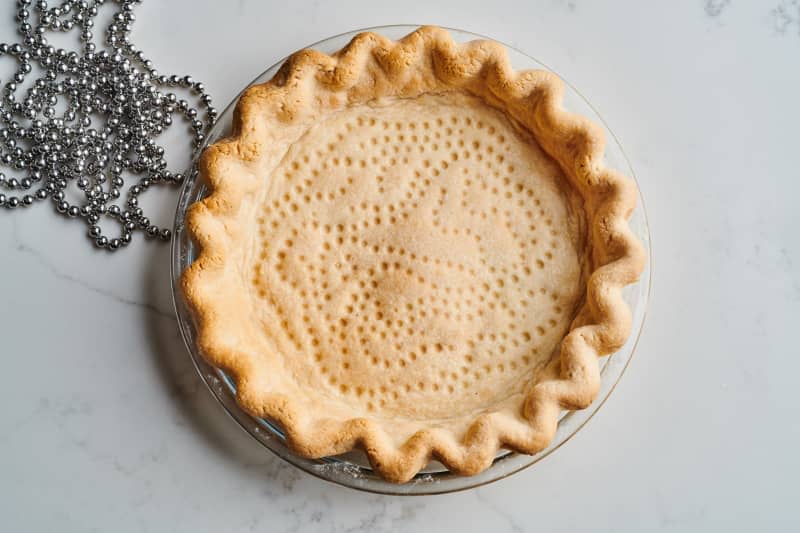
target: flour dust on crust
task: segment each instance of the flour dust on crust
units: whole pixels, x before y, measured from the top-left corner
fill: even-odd
[[[199,351],[213,364],[229,372],[237,382],[238,402],[251,414],[273,419],[285,427],[288,444],[301,456],[320,457],[363,448],[376,471],[392,482],[408,481],[434,457],[456,473],[474,474],[488,467],[501,447],[534,454],[552,440],[560,410],[587,407],[601,383],[597,358],[619,349],[629,334],[631,317],[620,290],[637,279],[645,263],[642,248],[626,225],[637,195],[631,181],[602,165],[604,141],[600,128],[560,107],[562,83],[545,71],[513,72],[502,46],[485,40],[458,45],[440,28],[423,27],[395,43],[371,32],[358,35],[344,50],[330,56],[306,49],[290,57],[272,81],[249,88],[238,102],[231,136],[205,150],[199,166],[213,193],[190,209],[188,225],[202,252],[182,276],[182,290],[197,323]]]

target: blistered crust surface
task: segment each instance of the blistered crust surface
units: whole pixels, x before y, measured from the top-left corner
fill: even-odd
[[[276,341],[287,367],[314,402],[337,403],[351,412],[347,416],[371,416],[390,420],[396,443],[444,418],[450,428],[469,425],[477,413],[521,392],[550,358],[567,331],[582,296],[582,257],[577,194],[558,188],[566,180],[557,165],[532,140],[517,133],[506,116],[476,98],[455,92],[349,106],[315,123],[290,149],[275,169],[264,169],[271,185],[259,200],[253,241],[239,245],[256,253],[241,269],[252,274],[250,293],[255,314]]]
[[[559,410],[583,408],[596,396],[600,382],[597,358],[619,349],[629,334],[631,318],[620,288],[636,280],[644,265],[643,251],[625,223],[636,202],[632,182],[602,165],[604,142],[601,129],[560,108],[562,83],[544,71],[512,72],[503,47],[486,40],[457,45],[444,30],[425,26],[396,43],[371,33],[361,34],[333,57],[305,49],[290,58],[271,82],[249,88],[238,103],[231,137],[206,149],[199,168],[213,192],[191,208],[187,224],[202,252],[182,276],[183,292],[195,316],[202,355],[234,376],[240,405],[253,415],[272,418],[284,426],[290,446],[303,456],[320,457],[363,447],[375,469],[389,481],[405,482],[435,457],[457,473],[472,474],[489,467],[500,446],[535,454],[554,437]],[[565,178],[580,200],[580,213],[574,212],[576,202],[552,184]]]

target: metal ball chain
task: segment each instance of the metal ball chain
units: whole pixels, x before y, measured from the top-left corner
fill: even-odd
[[[88,225],[88,236],[96,246],[113,252],[130,244],[134,232],[141,231],[150,239],[171,240],[170,230],[153,224],[139,205],[139,195],[159,185],[180,185],[186,174],[167,170],[164,148],[156,142],[157,137],[182,117],[190,128],[193,151],[200,147],[218,115],[203,85],[188,76],[162,76],[130,41],[129,36],[135,17],[132,9],[142,0],[115,0],[116,10],[105,32],[105,50],[98,50],[92,41],[94,21],[104,0],[66,0],[51,8],[46,0],[18,0],[16,16],[22,43],[0,45],[0,57],[9,56],[17,61],[17,70],[0,91],[0,165],[12,170],[13,177],[0,173],[0,206],[10,210],[50,199],[56,211],[66,217],[82,220]],[[47,40],[47,32],[65,32],[76,31],[82,43],[81,53],[54,47]],[[161,90],[170,87],[187,89],[205,110],[204,115],[174,93]],[[99,224],[102,219],[111,219],[120,226],[119,235],[111,237],[105,235]],[[34,64],[45,73],[22,91],[22,85],[33,70]],[[67,194],[74,185],[81,203],[70,203]],[[125,203],[116,203],[122,196]]]

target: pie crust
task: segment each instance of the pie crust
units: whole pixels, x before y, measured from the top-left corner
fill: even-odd
[[[458,44],[441,28],[423,27],[395,43],[375,33],[361,33],[333,56],[305,49],[290,57],[271,81],[245,90],[236,107],[231,136],[207,148],[198,167],[212,192],[189,209],[188,228],[201,249],[197,259],[182,275],[182,288],[197,325],[200,354],[234,378],[239,405],[253,416],[270,418],[284,427],[289,447],[302,456],[316,458],[362,448],[376,471],[388,481],[405,482],[435,458],[457,474],[474,474],[489,467],[501,447],[532,454],[547,446],[555,432],[560,411],[584,408],[592,402],[600,386],[598,358],[616,351],[628,338],[632,317],[620,290],[637,279],[645,264],[643,249],[626,224],[637,198],[634,182],[603,165],[604,135],[598,126],[561,108],[562,81],[547,71],[512,71],[503,46],[487,40]]]

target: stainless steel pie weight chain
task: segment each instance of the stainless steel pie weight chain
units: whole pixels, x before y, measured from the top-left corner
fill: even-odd
[[[148,237],[168,241],[171,237],[171,230],[153,225],[138,203],[141,193],[160,185],[180,185],[185,177],[184,173],[168,171],[164,148],[157,143],[157,137],[182,117],[189,127],[193,152],[199,148],[218,115],[202,83],[195,82],[190,76],[166,76],[159,73],[129,39],[135,7],[142,0],[115,0],[115,13],[105,31],[105,49],[101,50],[92,42],[94,21],[104,0],[67,0],[52,8],[46,0],[18,0],[16,15],[22,43],[0,45],[0,56],[10,56],[16,60],[17,68],[11,79],[4,83],[0,100],[0,168],[0,206],[9,209],[30,206],[49,198],[57,212],[69,218],[82,219],[88,226],[88,237],[99,247],[113,252],[130,244],[134,232],[141,231]],[[82,45],[81,53],[54,47],[47,40],[48,32],[76,32]],[[205,111],[203,116],[184,99],[169,91],[169,86],[186,89]],[[98,223],[105,217],[120,225],[118,236],[105,236]],[[38,65],[45,74],[23,88],[23,84],[32,72],[32,65]],[[68,187],[77,188],[81,205],[69,203],[65,192]],[[125,183],[124,203],[120,202]]]

